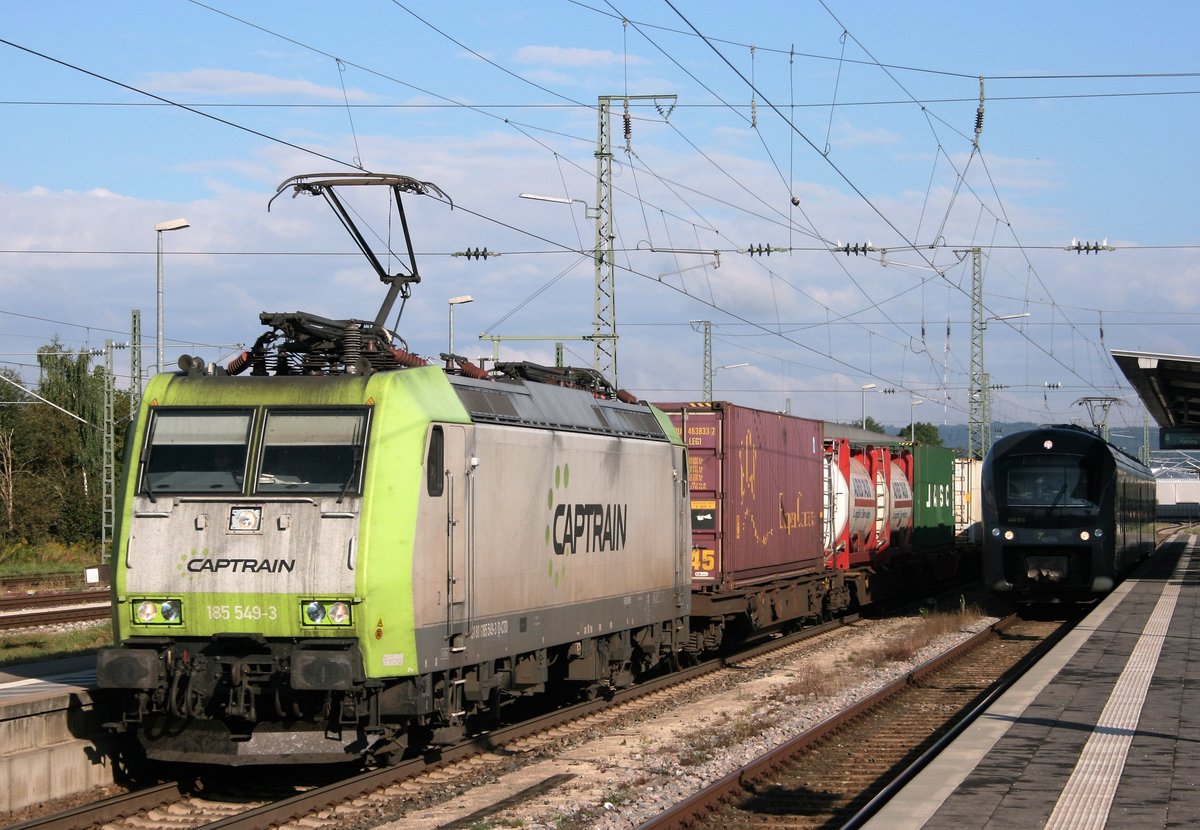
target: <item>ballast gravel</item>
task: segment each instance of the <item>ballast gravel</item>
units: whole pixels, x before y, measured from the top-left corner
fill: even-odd
[[[811,646],[777,664],[756,667],[727,681],[719,691],[709,690],[701,697],[673,700],[656,712],[588,734],[574,734],[557,745],[540,745],[522,763],[500,762],[469,788],[437,804],[416,807],[377,827],[387,830],[430,830],[453,822],[464,827],[489,828],[518,827],[528,830],[565,830],[569,828],[623,829],[637,826],[768,751],[848,707],[997,620],[983,616],[957,632],[943,636],[905,661],[884,663],[862,658],[913,625],[913,619],[862,621],[810,641]],[[555,776],[572,777],[528,798],[522,795]],[[495,808],[507,798],[511,806]]]

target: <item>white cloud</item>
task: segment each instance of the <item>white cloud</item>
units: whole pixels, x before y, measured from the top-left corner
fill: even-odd
[[[543,64],[575,67],[619,65],[623,63],[632,64],[642,64],[643,60],[637,56],[620,54],[609,50],[597,50],[582,48],[573,48],[549,46],[525,46],[516,50],[514,58],[517,62],[527,64]]]
[[[144,77],[141,85],[157,93],[183,93],[238,97],[263,96],[293,96],[309,99],[360,102],[372,100],[372,96],[358,89],[347,88],[344,93],[340,86],[323,86],[304,79],[284,78],[261,73],[219,69],[197,69],[178,73],[152,73]]]

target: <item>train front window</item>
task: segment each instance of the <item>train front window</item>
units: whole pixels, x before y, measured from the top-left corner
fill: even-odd
[[[367,419],[365,410],[268,410],[263,436],[261,459],[255,488],[258,493],[355,493],[359,491]]]
[[[152,495],[169,495],[179,493],[241,493],[246,467],[248,440],[252,418],[252,411],[210,410],[177,410],[161,409],[155,412],[145,453],[142,490]]]
[[[1089,466],[1086,457],[1060,454],[1049,458],[1035,456],[1015,457],[1007,471],[1005,496],[1009,508],[1033,508],[1041,511],[1095,509],[1098,495],[1092,492]]]

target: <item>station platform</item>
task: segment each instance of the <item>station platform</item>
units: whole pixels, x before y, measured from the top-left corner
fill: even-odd
[[[0,668],[0,820],[16,811],[47,800],[67,797],[113,784],[115,771],[108,749],[110,737],[101,727],[102,715],[97,709],[92,698],[95,676],[95,656],[89,655],[41,663]]]
[[[1087,617],[864,825],[872,830],[912,828],[931,830],[968,830],[972,828],[1159,828],[1200,826],[1200,536],[1176,535],[1162,544],[1155,556],[1105,598]]]

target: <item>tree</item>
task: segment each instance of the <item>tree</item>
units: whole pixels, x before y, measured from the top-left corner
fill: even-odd
[[[915,432],[915,443],[931,446],[942,446],[942,441],[938,427],[934,424],[926,422],[917,422],[910,427],[902,427],[897,434],[900,438],[909,439]]]
[[[4,526],[9,534],[14,530],[15,497],[18,479],[29,472],[27,459],[17,457],[14,448],[14,438],[21,418],[19,412],[21,407],[27,405],[25,401],[26,395],[19,374],[9,368],[2,368],[0,372],[4,379],[0,381],[0,502],[3,508],[5,521]]]
[[[865,422],[859,422],[859,425],[869,431],[887,435],[887,428],[870,416],[866,416]]]

